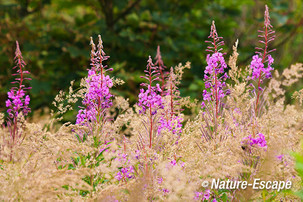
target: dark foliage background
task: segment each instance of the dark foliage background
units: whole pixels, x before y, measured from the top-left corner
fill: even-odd
[[[275,59],[274,67],[280,71],[291,64],[297,62],[303,62],[303,56],[302,52],[303,40],[302,28],[303,22],[303,2],[299,0],[276,0],[272,1],[250,0],[233,0],[229,1],[219,0],[168,0],[164,1],[150,0],[48,0],[8,0],[0,2],[0,59],[1,63],[0,74],[0,108],[3,112],[5,105],[6,93],[10,87],[11,75],[15,46],[15,39],[19,41],[27,67],[32,74],[31,106],[34,110],[43,107],[49,107],[55,95],[62,89],[67,89],[71,80],[76,80],[79,86],[80,78],[86,76],[86,69],[89,64],[89,37],[93,36],[97,41],[97,35],[101,33],[104,43],[104,50],[110,57],[108,63],[114,70],[111,75],[122,79],[127,83],[114,89],[116,94],[129,97],[131,102],[136,102],[139,89],[140,77],[143,73],[149,55],[155,57],[157,45],[161,46],[162,55],[167,68],[188,61],[192,62],[192,69],[186,72],[181,88],[181,95],[200,99],[204,85],[202,80],[206,54],[205,50],[206,46],[205,41],[209,33],[211,21],[215,20],[219,35],[224,37],[225,44],[224,49],[228,56],[235,41],[239,38],[239,65],[244,66],[249,64],[251,57],[254,53],[254,47],[258,44],[257,31],[263,24],[264,4],[269,5],[272,22],[277,37],[271,47],[278,49],[273,55]],[[299,85],[290,90],[296,90],[303,85]]]

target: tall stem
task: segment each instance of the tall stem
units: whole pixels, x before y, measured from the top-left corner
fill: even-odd
[[[99,64],[100,62],[100,72],[101,76],[100,74],[101,78],[100,84],[101,86],[101,90],[103,86],[103,72],[102,59],[103,61],[102,57],[102,53],[101,55],[102,49],[99,50],[99,56],[100,60]],[[98,116],[100,112],[101,101],[101,99],[99,96],[98,99]]]
[[[14,123],[13,123],[14,125],[12,137],[13,139],[12,138],[12,142],[13,146],[15,144],[15,140],[17,135],[18,127],[17,129],[18,116],[19,112],[17,110],[14,115]],[[19,68],[20,78],[18,93],[20,93],[20,92],[22,88],[23,78],[24,80],[23,75],[22,64],[20,56],[18,56],[18,61],[17,63]]]
[[[150,136],[149,134],[150,138],[149,136],[150,140],[150,144],[149,146],[151,149],[152,143],[152,134],[153,126],[152,113],[152,109],[150,106]]]
[[[216,69],[214,70],[215,76],[215,98],[216,106],[215,111],[216,109],[215,114],[216,120],[218,116],[218,96],[217,92],[218,94],[217,90],[218,92],[217,85],[217,76]],[[213,41],[214,49],[215,53],[217,53],[217,49],[215,33],[214,32],[212,33],[213,37]]]
[[[172,82],[171,80],[170,83],[170,100],[171,98],[170,102],[171,106],[170,105],[171,109],[171,119],[172,121],[173,112],[174,114],[173,109],[174,111],[173,102],[173,92],[172,87],[173,89]]]
[[[161,92],[161,96],[165,95],[164,94],[164,90],[165,80],[164,74],[162,70],[162,66],[160,69],[161,79],[162,79]]]
[[[265,31],[264,35],[265,41],[265,46],[263,55],[262,60],[263,65],[266,57],[268,44],[268,37],[267,39],[268,32],[268,28],[266,24],[265,27]],[[259,90],[261,82],[261,70],[260,72],[258,82],[258,86],[257,90],[258,94],[257,92],[257,97],[255,109],[255,113],[257,116],[258,105],[260,97],[260,90]]]
[[[217,75],[215,72],[215,96],[216,106],[216,110],[215,108],[216,112],[215,114],[216,116],[216,120],[218,117],[218,91],[217,87],[218,89],[217,84]]]
[[[153,126],[152,111],[152,107],[151,102],[149,108],[150,118],[149,116],[150,120],[150,135],[149,133],[150,142],[149,146],[151,149],[152,145],[152,136]],[[152,81],[152,76],[151,67],[149,64],[149,93],[151,93]]]
[[[214,131],[216,135],[217,132],[217,127],[218,111],[218,100],[217,85],[217,75],[215,72],[215,105],[216,103],[215,109],[215,113],[214,120],[215,118],[214,125]]]
[[[214,124],[214,129],[216,135],[217,132],[217,126],[218,110],[218,96],[217,81],[217,76],[216,69],[214,69],[215,79],[215,106],[216,104],[215,109]],[[212,32],[213,38],[214,52],[217,53],[217,50],[216,39],[214,31],[213,34]]]

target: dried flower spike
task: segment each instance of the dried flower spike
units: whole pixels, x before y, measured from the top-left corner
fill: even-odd
[[[173,133],[174,134],[181,134],[182,132],[182,126],[183,118],[179,116],[178,112],[182,111],[181,110],[179,106],[180,105],[178,101],[180,92],[178,90],[178,86],[177,88],[176,81],[177,77],[174,72],[173,67],[171,67],[170,72],[167,79],[166,90],[164,93],[168,98],[169,99],[163,99],[164,104],[165,106],[164,111],[161,116],[159,120],[160,126],[159,124],[158,131],[159,135],[163,129],[167,129]]]

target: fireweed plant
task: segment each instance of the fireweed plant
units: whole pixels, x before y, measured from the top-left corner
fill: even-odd
[[[210,35],[207,37],[211,40],[205,42],[211,44],[207,47],[206,51],[211,53],[208,54],[206,59],[207,65],[205,69],[204,74],[205,90],[203,90],[203,101],[200,108],[205,109],[205,111],[202,116],[205,121],[206,125],[202,127],[202,132],[203,136],[206,140],[210,140],[214,138],[217,134],[218,127],[220,124],[220,119],[222,116],[224,105],[223,98],[229,93],[229,89],[224,89],[226,86],[225,81],[228,77],[227,73],[224,71],[227,67],[224,57],[225,53],[220,52],[224,49],[220,47],[224,45],[223,37],[219,37],[215,26],[215,22],[213,20],[211,27]]]
[[[162,129],[163,130],[168,130],[172,132],[172,133],[176,135],[180,135],[182,133],[183,119],[181,114],[179,113],[183,110],[181,108],[180,110],[180,105],[179,101],[180,97],[180,93],[177,86],[178,81],[177,80],[177,76],[175,75],[173,67],[171,67],[170,72],[169,72],[166,84],[166,89],[164,93],[163,101],[164,109],[161,116],[159,120],[160,124],[158,129],[158,133],[160,134]]]
[[[156,116],[159,109],[163,108],[161,93],[162,91],[159,84],[157,83],[154,87],[153,84],[154,82],[159,80],[159,75],[154,65],[150,56],[147,62],[147,69],[143,71],[146,73],[142,78],[146,79],[146,83],[141,83],[141,86],[145,86],[146,90],[142,88],[140,90],[138,105],[138,106],[142,108],[140,109],[139,113],[147,115],[147,120],[143,123],[148,123],[144,126],[146,126],[148,137],[144,136],[143,135],[144,139],[148,139],[148,141],[145,140],[142,145],[142,147],[147,147],[151,148],[154,134],[155,134],[156,128],[155,128],[157,120],[156,121],[157,116]]]
[[[303,89],[293,94],[299,105],[285,104],[285,90],[303,77],[303,64],[293,64],[281,73],[272,69],[273,58],[267,44],[274,39],[269,20],[268,8],[265,6],[265,18],[264,29],[261,35],[265,46],[254,55],[251,64],[243,68],[237,66],[237,42],[228,61],[226,55],[222,50],[223,40],[218,34],[214,22],[211,26],[206,59],[207,65],[204,72],[204,87],[202,104],[181,96],[178,90],[184,70],[189,68],[189,64],[166,68],[164,64],[165,55],[161,55],[159,46],[154,65],[150,56],[148,60],[143,83],[138,96],[138,102],[131,107],[128,100],[112,94],[110,88],[122,82],[107,75],[109,69],[103,63],[109,58],[104,54],[101,36],[96,47],[91,39],[92,50],[90,56],[91,63],[87,77],[81,80],[80,91],[74,91],[71,86],[68,93],[60,92],[55,99],[55,104],[59,109],[57,119],[67,111],[73,110],[74,103],[81,97],[82,107],[77,109],[76,124],[66,123],[62,125],[57,121],[53,124],[42,123],[42,118],[33,116],[31,122],[25,122],[24,117],[30,112],[28,90],[24,82],[28,72],[24,69],[25,65],[18,44],[15,58],[17,74],[14,87],[9,91],[6,103],[8,110],[8,122],[0,130],[0,143],[0,201],[29,201],[33,200],[70,201],[92,200],[97,201],[275,201],[300,201],[300,197],[292,193],[302,188],[302,181],[295,169],[295,160],[289,153],[301,151],[299,142],[302,137],[303,103]],[[292,181],[292,190],[277,190],[267,189],[257,190],[232,188],[224,189],[213,189],[203,187],[202,182],[215,180],[232,182],[245,180],[251,183],[257,178],[268,181]],[[11,154],[11,143],[14,143],[13,161],[9,158]],[[186,106],[193,113],[189,114],[182,111]],[[4,114],[0,114],[0,124],[4,124]],[[65,107],[61,102],[69,103]]]
[[[258,136],[260,144],[256,144],[260,147],[267,148],[266,141],[263,134],[258,131],[259,130],[258,121],[253,117],[258,117],[262,112],[266,104],[263,98],[264,89],[260,86],[266,79],[270,79],[272,76],[271,72],[273,69],[272,65],[274,61],[273,57],[269,54],[276,49],[270,49],[268,44],[275,39],[275,31],[272,30],[272,26],[270,22],[270,18],[268,8],[266,4],[264,15],[264,23],[263,30],[258,30],[259,34],[258,37],[260,38],[259,42],[265,47],[256,47],[256,55],[254,55],[250,64],[250,67],[252,71],[252,75],[248,79],[252,80],[252,85],[253,89],[252,92],[255,99],[254,105],[252,108],[252,116],[253,114],[252,123],[252,138],[250,134],[250,136],[247,138],[255,140],[257,132]],[[259,161],[257,160],[255,161],[254,165]],[[252,146],[251,143],[250,141],[250,146]]]
[[[82,102],[83,106],[78,112],[76,123],[77,124],[82,126],[86,126],[89,130],[88,134],[99,133],[103,133],[102,129],[104,125],[107,120],[107,113],[108,109],[112,106],[112,95],[109,90],[113,85],[113,83],[109,75],[105,75],[107,71],[112,71],[112,69],[107,68],[107,66],[102,63],[107,60],[110,56],[106,56],[103,50],[103,43],[100,35],[98,35],[99,41],[97,47],[97,51],[94,43],[91,37],[91,69],[88,69],[88,77],[86,78],[87,90],[84,98]],[[84,134],[79,133],[81,140]]]
[[[140,76],[147,81],[140,84],[147,89],[141,88],[140,90],[138,103],[137,104],[139,108],[139,114],[142,120],[142,123],[144,127],[143,131],[139,131],[139,134],[137,142],[137,146],[139,154],[144,158],[142,163],[140,163],[140,167],[143,171],[144,174],[148,179],[150,171],[149,168],[152,163],[153,165],[153,157],[149,154],[148,154],[147,150],[152,151],[152,146],[155,145],[154,141],[157,130],[159,117],[158,113],[159,109],[163,109],[163,103],[161,95],[162,90],[159,84],[154,83],[159,80],[160,73],[157,71],[157,67],[153,63],[150,55],[147,62],[147,66],[145,71],[145,76]]]
[[[160,45],[157,48],[157,53],[155,58],[156,60],[155,65],[160,78],[161,95],[163,103],[163,111],[160,117],[159,122],[160,124],[158,128],[158,135],[160,135],[162,130],[168,130],[175,134],[181,134],[182,130],[182,124],[183,118],[178,115],[181,111],[180,106],[178,99],[180,99],[180,93],[177,86],[179,84],[177,76],[174,72],[174,68],[171,67],[169,72],[165,71],[166,67],[163,62],[160,50]]]
[[[243,163],[252,167],[256,167],[260,160],[259,157],[260,154],[258,153],[261,149],[266,150],[267,146],[266,140],[263,134],[259,132],[260,128],[257,119],[263,111],[266,104],[263,98],[264,89],[260,85],[265,81],[263,80],[270,79],[272,76],[271,71],[273,70],[272,65],[274,61],[270,53],[276,50],[274,49],[270,50],[269,43],[275,39],[275,31],[272,30],[272,26],[270,23],[270,18],[268,8],[269,7],[265,6],[264,19],[264,23],[263,30],[258,30],[259,34],[260,42],[264,47],[256,47],[256,55],[254,55],[250,64],[251,71],[251,75],[247,79],[252,81],[251,85],[252,89],[253,87],[252,94],[255,99],[255,102],[253,102],[252,110],[251,127],[252,129],[251,134],[243,139],[244,144],[243,149],[248,150],[246,158],[243,159]],[[258,148],[252,150],[251,148]]]
[[[161,133],[166,130],[176,135],[181,134],[182,130],[182,123],[183,119],[180,113],[182,110],[179,103],[180,95],[177,85],[180,84],[179,80],[182,75],[176,75],[173,67],[170,68],[170,72],[166,72],[160,51],[159,45],[157,49],[156,62],[154,66],[151,59],[149,57],[147,68],[145,71],[146,75],[141,78],[146,79],[146,83],[140,84],[148,89],[147,90],[141,89],[140,90],[138,106],[143,108],[139,110],[139,114],[144,114],[149,116],[148,120],[142,123],[148,123],[149,127],[145,127],[149,129],[149,148],[153,147],[152,146],[152,139],[158,143],[159,138],[162,138]],[[153,86],[154,81],[156,84]]]
[[[250,78],[249,76],[250,79],[257,83],[254,87],[254,91],[253,91],[256,98],[256,100],[254,110],[256,116],[257,116],[261,113],[262,105],[263,107],[263,102],[261,98],[263,90],[262,86],[261,85],[265,79],[268,79],[272,77],[271,72],[273,70],[272,65],[274,61],[274,60],[270,54],[272,52],[276,50],[274,49],[270,50],[269,45],[269,43],[273,41],[275,38],[275,31],[272,30],[272,26],[270,22],[270,18],[268,8],[269,7],[265,6],[264,23],[264,25],[263,30],[259,30],[257,31],[261,34],[257,36],[260,38],[260,43],[264,45],[264,47],[256,47],[256,55],[254,55],[251,62],[250,67],[252,70],[252,74]]]
[[[16,45],[15,58],[14,58],[16,65],[12,68],[17,72],[11,75],[16,76],[15,81],[11,82],[12,84],[16,84],[17,86],[12,87],[8,93],[7,92],[8,98],[6,101],[6,104],[8,116],[7,126],[10,132],[10,136],[8,140],[8,144],[11,149],[17,144],[21,144],[21,143],[25,137],[24,130],[25,125],[24,124],[24,120],[25,118],[31,110],[28,105],[30,101],[30,96],[25,94],[32,87],[26,87],[23,82],[31,79],[26,76],[30,73],[25,68],[26,63],[23,59],[20,49],[18,41],[16,41]]]

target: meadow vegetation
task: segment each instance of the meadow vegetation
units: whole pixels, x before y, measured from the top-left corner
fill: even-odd
[[[155,56],[147,58],[147,63],[136,105],[130,105],[129,99],[114,94],[112,90],[126,83],[109,72],[113,69],[104,62],[109,59],[100,34],[96,45],[91,37],[90,67],[87,68],[87,76],[81,80],[79,88],[75,88],[72,80],[68,92],[60,91],[52,103],[56,108],[43,117],[37,116],[27,119],[30,108],[29,86],[27,82],[30,68],[25,64],[18,42],[16,43],[14,81],[5,104],[8,110],[0,115],[0,162],[0,199],[6,201],[59,200],[118,201],[247,201],[251,200],[268,201],[300,201],[302,185],[302,150],[300,142],[302,135],[303,105],[303,90],[293,93],[294,104],[286,104],[285,91],[303,77],[303,65],[299,63],[288,66],[280,73],[274,68],[275,64],[270,44],[275,38],[275,31],[270,21],[269,8],[265,6],[264,21],[259,31],[260,42],[248,66],[238,66],[238,40],[234,43],[231,54],[224,52],[224,39],[219,34],[213,20],[207,42],[206,64],[203,81],[206,89],[201,89],[203,100],[181,97],[178,87],[181,83],[183,74],[191,67],[190,62],[169,68],[165,66],[165,59],[161,55],[159,45]],[[289,190],[213,189],[203,187],[202,182],[214,179],[252,182],[256,177],[265,180],[291,181],[293,187]],[[60,122],[68,111],[77,110],[76,123]],[[75,108],[77,102],[82,104]]]

